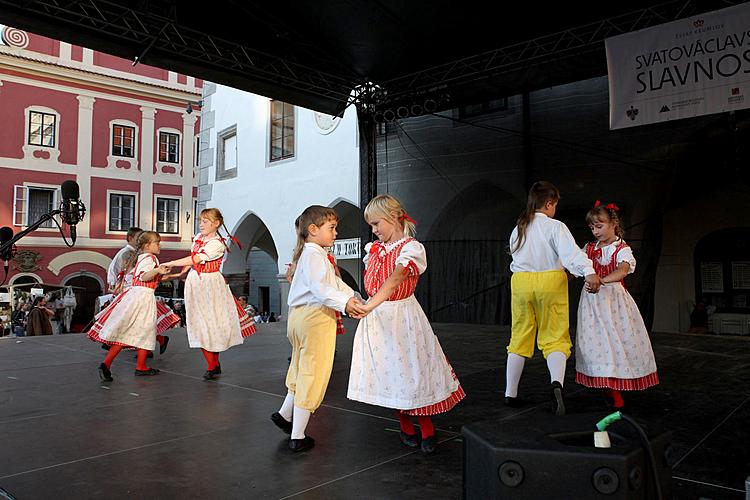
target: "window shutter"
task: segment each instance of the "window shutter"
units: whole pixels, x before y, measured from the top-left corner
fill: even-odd
[[[27,211],[28,189],[26,186],[20,185],[14,185],[14,213],[13,226],[27,226]]]

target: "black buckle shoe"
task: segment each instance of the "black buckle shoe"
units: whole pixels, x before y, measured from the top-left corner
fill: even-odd
[[[168,344],[170,339],[169,336],[163,336],[164,338],[164,343],[159,345],[161,346],[159,348],[160,355],[164,354],[167,349]]]
[[[288,447],[295,453],[305,451],[310,449],[314,447],[315,440],[310,436],[306,436],[302,439],[290,439]]]
[[[291,434],[292,430],[292,422],[288,421],[278,412],[274,412],[270,417],[273,423],[283,431],[287,434]]]
[[[420,446],[421,436],[419,433],[416,433],[411,435],[401,431],[400,434],[400,439],[402,443],[406,446],[410,448],[416,448]]]
[[[566,412],[563,395],[563,388],[559,381],[554,381],[551,385],[551,389],[552,411],[556,416],[564,416]]]
[[[206,380],[214,380],[215,378],[215,374],[213,370],[208,370],[204,373],[203,378]]]
[[[436,433],[426,438],[422,439],[421,444],[421,450],[423,454],[430,454],[434,453],[437,443]]]
[[[106,381],[109,382],[113,381],[113,378],[110,369],[103,363],[101,363],[98,368],[100,377],[102,381]]]
[[[160,373],[160,369],[151,368],[147,368],[149,369],[143,370],[136,369],[135,371],[135,375],[138,376],[152,376],[156,375]]]

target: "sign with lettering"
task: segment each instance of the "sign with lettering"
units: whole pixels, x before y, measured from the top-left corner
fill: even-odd
[[[359,259],[361,254],[360,249],[360,238],[351,238],[353,239],[336,240],[333,249],[334,256],[337,260],[346,259]]]
[[[610,129],[616,129],[748,108],[750,101],[744,94],[750,91],[750,3],[743,4],[625,34],[605,40],[608,69],[610,106]]]

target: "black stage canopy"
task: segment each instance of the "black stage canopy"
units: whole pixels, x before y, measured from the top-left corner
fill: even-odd
[[[197,2],[170,0],[133,0],[125,3],[102,0],[0,0],[0,22],[36,33],[248,91],[331,114],[339,114],[354,98],[369,111],[408,110],[412,114],[467,104],[606,74],[604,38],[737,4],[742,2],[711,0],[656,3],[635,0],[627,2],[464,2],[445,0],[313,0],[279,1],[217,0]]]

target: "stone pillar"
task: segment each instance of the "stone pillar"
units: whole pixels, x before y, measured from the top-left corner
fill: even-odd
[[[154,170],[155,160],[154,156],[155,132],[155,115],[157,111],[154,107],[141,106],[140,110],[142,114],[141,127],[141,146],[140,150],[141,156],[139,164],[141,175],[139,211],[138,225],[144,230],[151,230],[155,229],[153,219],[153,190]]]
[[[77,131],[77,158],[76,162],[77,177],[76,181],[79,186],[80,198],[84,205],[88,211],[88,216],[80,223],[76,227],[78,236],[82,238],[88,238],[90,234],[91,200],[91,172],[92,150],[93,126],[93,109],[95,98],[89,96],[79,95],[77,98],[79,102],[78,124]]]
[[[195,180],[194,174],[195,170],[195,124],[198,118],[197,112],[192,114],[185,113],[182,115],[183,121],[183,144],[182,187],[182,198],[180,216],[181,237],[182,241],[191,241],[193,234],[192,228],[195,221],[193,219],[193,187]],[[191,213],[191,219],[187,221],[186,213]]]
[[[277,278],[279,282],[280,304],[280,314],[285,322],[288,318],[289,311],[288,306],[288,298],[290,287],[290,283],[287,281],[286,274],[278,274]]]

